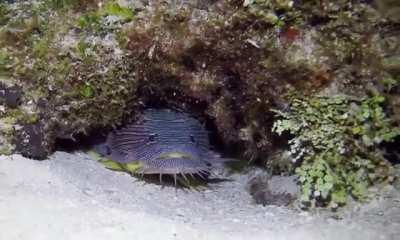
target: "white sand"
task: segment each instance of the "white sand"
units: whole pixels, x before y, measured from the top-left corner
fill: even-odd
[[[278,207],[264,207],[252,204],[252,200],[243,188],[249,177],[245,175],[233,175],[230,181],[214,184],[211,189],[197,192],[178,190],[172,187],[164,187],[154,184],[145,184],[126,174],[108,170],[84,153],[73,153],[57,152],[47,161],[33,161],[17,155],[9,157],[0,157],[0,240],[20,240],[105,239],[129,239],[133,240],[150,239],[160,240],[179,239],[189,240],[194,239],[260,239],[264,240],[297,239],[337,239],[341,240],[374,239],[399,239],[400,233],[400,200],[399,193],[393,190],[388,194],[361,207],[354,208],[342,215],[343,220],[335,220],[326,213],[314,214]]]

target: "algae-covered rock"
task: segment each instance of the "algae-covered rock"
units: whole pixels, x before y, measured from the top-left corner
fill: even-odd
[[[3,83],[0,82],[0,104],[4,106],[6,106],[10,108],[16,108],[20,103],[22,92],[20,87],[18,86],[7,86]]]

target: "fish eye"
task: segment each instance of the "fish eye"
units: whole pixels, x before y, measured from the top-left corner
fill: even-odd
[[[106,154],[109,155],[111,155],[111,150],[109,146],[106,146],[105,151],[106,149]]]
[[[157,134],[150,134],[148,139],[149,139],[150,142],[154,142],[157,136]]]
[[[193,135],[190,135],[190,141],[194,143],[195,143],[195,139]]]

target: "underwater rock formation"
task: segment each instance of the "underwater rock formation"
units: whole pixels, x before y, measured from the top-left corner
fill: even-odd
[[[21,95],[18,101],[8,101],[8,105],[0,109],[1,153],[19,152],[27,156],[43,159],[55,150],[57,139],[70,139],[79,141],[80,137],[96,131],[109,131],[140,118],[142,110],[148,107],[159,107],[179,109],[211,122],[215,127],[215,131],[229,151],[234,151],[250,161],[257,162],[279,171],[297,167],[289,160],[290,168],[281,165],[283,157],[276,157],[291,136],[278,136],[270,131],[276,118],[274,110],[290,111],[292,96],[304,98],[318,94],[328,97],[340,94],[349,99],[360,100],[367,96],[384,95],[385,107],[380,107],[392,122],[400,123],[399,77],[400,35],[397,15],[384,10],[389,8],[398,11],[397,1],[334,1],[245,0],[183,1],[79,0],[39,0],[0,4],[0,74],[2,85],[20,86]]]
[[[269,176],[265,174],[255,174],[255,176],[248,181],[247,186],[247,190],[253,198],[256,204],[269,205],[283,206],[287,206],[294,203],[294,202],[298,197],[299,193],[299,189],[296,183],[295,178],[291,177],[273,176]]]

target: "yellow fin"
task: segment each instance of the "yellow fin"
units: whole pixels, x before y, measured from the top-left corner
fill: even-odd
[[[111,160],[106,159],[103,159],[99,160],[105,167],[112,170],[121,171],[125,171],[125,169],[123,165],[119,163],[115,162]]]
[[[95,151],[91,150],[87,151],[86,153],[95,160],[98,161],[100,161],[104,159],[100,154]]]
[[[107,158],[102,157],[100,154],[92,150],[86,152],[91,156],[91,157],[97,161],[98,161],[103,164],[106,168],[117,171],[123,171],[134,174],[138,172],[137,171],[143,166],[138,162],[124,163],[119,163]]]
[[[143,166],[139,163],[141,162],[133,162],[129,163],[123,164],[123,168],[127,171],[134,174],[134,173],[138,173],[136,172]]]

